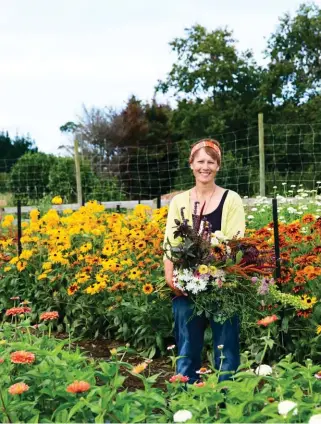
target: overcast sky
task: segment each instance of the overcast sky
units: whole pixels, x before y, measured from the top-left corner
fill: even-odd
[[[164,79],[175,58],[168,44],[172,39],[184,35],[184,29],[198,23],[210,30],[227,26],[233,30],[241,50],[252,48],[258,61],[262,60],[261,52],[265,47],[267,38],[276,29],[278,18],[286,12],[295,13],[302,1],[292,0],[269,0],[264,2],[255,0],[63,0],[0,0],[0,130],[8,130],[10,135],[30,133],[41,151],[56,153],[59,145],[66,143],[66,136],[60,134],[59,127],[67,121],[76,120],[82,109],[82,105],[99,107],[110,106],[120,108],[133,93],[142,100],[151,100],[157,79]],[[321,5],[321,0],[315,2]]]

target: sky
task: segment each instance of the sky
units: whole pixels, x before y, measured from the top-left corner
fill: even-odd
[[[211,31],[223,26],[233,30],[240,50],[252,49],[259,63],[263,60],[262,52],[266,45],[266,40],[276,29],[279,17],[288,12],[293,15],[303,1],[291,0],[269,0],[265,2],[254,0],[56,0],[0,0],[0,130],[9,131],[10,136],[29,134],[35,141],[40,151],[57,154],[59,146],[68,143],[67,136],[60,133],[59,127],[68,121],[75,121],[82,114],[83,106],[100,108],[107,107],[122,108],[131,95],[136,95],[139,99],[148,100],[152,98],[157,81],[165,78],[175,60],[169,44],[171,40],[184,35],[184,29],[199,23]]]

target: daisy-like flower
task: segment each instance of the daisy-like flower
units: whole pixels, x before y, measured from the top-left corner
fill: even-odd
[[[167,350],[171,350],[175,348],[176,346],[174,343],[173,345],[169,345],[167,348]]]
[[[314,375],[315,378],[320,379],[321,379],[321,371],[320,371],[315,374]]]
[[[149,365],[145,362],[138,364],[132,369],[133,374],[134,372],[134,374],[138,374],[142,373],[147,367]]]
[[[67,386],[66,391],[70,393],[82,393],[88,391],[90,388],[91,387],[89,383],[85,381],[78,381],[76,380],[71,384]]]
[[[303,304],[308,307],[312,307],[317,301],[317,298],[313,296],[314,297],[308,297],[306,294],[301,297],[302,301]]]
[[[321,325],[318,325],[316,331],[316,332],[318,335],[321,334]]]
[[[207,374],[208,374],[212,372],[211,370],[206,368],[207,367],[203,367],[196,371],[197,374],[202,374],[200,375]]]
[[[9,387],[8,392],[12,395],[19,395],[29,390],[29,386],[22,382],[20,382],[15,384],[14,384]]]
[[[279,319],[278,318],[274,313],[274,315],[268,316],[262,319],[257,321],[257,324],[260,325],[267,327],[269,325]]]
[[[146,294],[150,294],[152,293],[154,289],[152,285],[153,284],[147,283],[145,284],[144,284],[143,288],[143,292]]]
[[[40,320],[46,321],[50,320],[54,320],[59,318],[59,313],[56,311],[48,311],[50,312],[45,312],[40,315]]]
[[[12,353],[11,352],[10,358],[12,363],[21,364],[26,364],[24,363],[31,364],[36,360],[35,354],[25,351],[16,351]]]

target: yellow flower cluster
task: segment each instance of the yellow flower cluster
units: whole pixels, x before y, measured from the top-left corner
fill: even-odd
[[[25,269],[28,274],[32,273],[36,275],[36,280],[46,285],[51,289],[54,283],[56,291],[61,283],[70,297],[77,293],[92,295],[104,293],[108,296],[115,296],[115,301],[119,300],[119,295],[128,291],[148,295],[154,292],[152,277],[161,271],[160,263],[162,256],[161,246],[167,214],[167,208],[153,210],[149,207],[142,205],[137,205],[133,212],[128,214],[108,213],[102,205],[96,202],[89,202],[76,211],[66,210],[60,212],[52,209],[41,217],[37,209],[30,211],[30,221],[24,226],[22,240],[23,249],[20,256],[11,256],[11,260],[6,264],[5,271],[22,273]],[[56,196],[51,202],[60,204]],[[12,219],[6,217],[7,224],[12,223]],[[0,245],[0,251],[4,245],[3,241]]]

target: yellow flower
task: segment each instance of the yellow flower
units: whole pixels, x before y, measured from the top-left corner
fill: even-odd
[[[92,243],[89,242],[84,244],[80,247],[79,251],[80,249],[80,252],[85,253],[92,249]]]
[[[10,266],[6,266],[5,268],[4,266],[4,272],[7,272],[11,270],[11,267]]]
[[[130,272],[129,276],[127,277],[131,280],[135,280],[139,278],[141,274],[141,270],[140,272],[137,268],[133,268]]]
[[[16,266],[19,272],[23,271],[26,267],[27,266],[27,262],[25,261],[18,261]]]
[[[116,348],[112,348],[110,351],[111,355],[114,355],[112,356],[117,355],[117,349]]]
[[[30,211],[29,216],[30,214],[30,219],[34,222],[36,222],[37,221],[40,214],[40,213],[38,209],[34,209]]]
[[[39,280],[45,279],[48,278],[47,274],[45,273],[40,274],[37,278]]]
[[[44,262],[42,266],[43,269],[46,270],[51,270],[52,266],[52,263],[50,262]]]
[[[19,261],[19,257],[13,257],[10,261],[9,263],[14,265],[15,264]]]
[[[211,266],[210,265],[209,270],[211,274],[215,274],[217,271],[217,267],[213,265],[214,266]]]
[[[198,269],[199,273],[202,274],[207,274],[209,270],[208,267],[209,266],[204,265],[200,265]]]
[[[318,301],[316,297],[308,297],[306,294],[301,297],[303,305],[309,307],[311,307],[312,308],[314,304]]]
[[[321,332],[321,325],[318,325],[316,331],[317,334],[320,334]]]
[[[20,255],[20,259],[22,259],[29,260],[32,256],[35,253],[31,250],[23,250],[21,254]]]
[[[4,219],[3,218],[2,227],[5,228],[10,227],[13,223],[14,222],[14,218],[13,215],[6,215]]]
[[[52,204],[57,205],[59,205],[63,203],[63,201],[61,197],[60,196],[56,196],[52,199],[51,203],[52,201]]]

